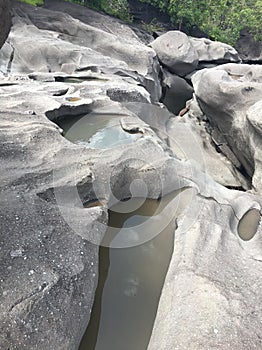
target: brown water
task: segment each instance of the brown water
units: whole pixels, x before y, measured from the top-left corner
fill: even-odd
[[[126,202],[121,203],[109,210],[109,225],[118,229],[108,227],[103,244],[110,247],[100,247],[99,271],[99,280],[89,325],[83,338],[79,350],[146,350],[151,334],[161,292],[173,250],[176,204],[172,204],[177,193],[166,196],[161,201],[148,199],[142,204],[143,199],[132,199],[129,203],[130,207],[139,207],[130,213],[119,213],[122,205],[127,206]],[[139,245],[126,248],[112,248],[113,242],[123,233],[128,234],[126,229],[130,229],[131,235],[140,231],[142,226],[143,231],[148,231],[146,237],[154,236],[159,228],[164,228],[155,237]],[[173,213],[173,220],[165,220],[165,214],[163,219],[166,224],[158,227],[157,223],[161,216],[168,203],[168,214]],[[155,222],[150,219],[156,218]]]
[[[241,239],[245,241],[251,240],[255,235],[257,231],[261,219],[261,215],[259,210],[257,209],[250,209],[250,210],[246,212],[240,220],[238,226],[238,233]]]

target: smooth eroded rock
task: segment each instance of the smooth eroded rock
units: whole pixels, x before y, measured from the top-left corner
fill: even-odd
[[[231,46],[221,42],[216,41],[212,41],[206,38],[198,38],[190,37],[190,41],[196,51],[198,55],[199,62],[212,62],[218,64],[234,62],[240,62],[240,58],[238,52]]]
[[[258,65],[249,65],[227,64],[211,69],[206,69],[194,74],[192,79],[195,92],[201,108],[212,124],[216,126],[247,173],[253,180],[253,186],[255,190],[261,192],[261,178],[262,174],[261,163],[261,152],[262,146],[261,139],[261,122],[262,76],[262,67]]]
[[[156,52],[159,59],[162,64],[168,68],[171,72],[180,76],[184,76],[189,73],[193,71],[197,67],[198,61],[198,57],[197,53],[195,49],[191,43],[189,37],[185,34],[179,31],[169,31],[159,37],[153,41],[150,45]]]

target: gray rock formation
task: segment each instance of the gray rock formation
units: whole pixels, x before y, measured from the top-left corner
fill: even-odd
[[[213,63],[218,64],[236,62],[240,62],[240,58],[238,53],[232,46],[219,42],[210,40],[206,38],[196,38],[190,37],[190,41],[195,49],[198,55],[199,63],[205,62],[206,63]]]
[[[208,70],[203,70],[195,74],[192,79],[196,96],[204,113],[215,127],[216,126],[247,173],[252,179],[252,183],[255,190],[261,193],[262,188],[261,185],[261,149],[262,145],[261,140],[261,110],[259,110],[260,101],[262,98],[262,68],[258,66],[231,64],[227,64]]]
[[[1,48],[5,41],[9,33],[11,26],[11,15],[9,9],[9,0],[1,0],[0,3],[0,21],[1,25],[0,34],[0,48]]]
[[[240,188],[249,189],[249,184],[248,182],[238,169],[221,151],[219,154],[212,139],[212,134],[208,132],[210,127],[198,104],[195,99],[188,103],[190,109],[188,113],[181,117],[171,118],[167,124],[167,130],[169,145],[176,156],[182,160],[195,160],[203,172],[207,172],[214,180],[223,185],[230,188]]]
[[[37,8],[17,3],[14,10],[16,14],[12,36],[8,44],[2,49],[2,54],[7,61],[12,52],[13,59],[6,68],[1,67],[2,71],[8,70],[12,72],[24,72],[41,71],[45,72],[64,71],[70,65],[70,73],[78,71],[86,71],[99,68],[102,72],[115,73],[135,77],[139,84],[144,85],[151,93],[152,101],[158,101],[161,95],[161,87],[158,79],[159,67],[155,52],[143,44],[130,28],[119,30],[115,25],[115,33],[105,31],[79,21],[65,13]],[[78,13],[84,14],[84,8],[77,5]],[[32,35],[36,39],[34,47],[30,46]],[[100,21],[106,26],[105,16],[101,15]],[[86,19],[90,14],[90,10],[87,10]],[[72,6],[68,6],[69,13]]]
[[[63,2],[50,0],[45,3],[49,10],[16,3],[14,25],[8,40],[1,49],[0,102],[1,107],[0,130],[1,152],[0,195],[0,224],[1,228],[0,275],[1,312],[0,349],[28,350],[77,350],[89,320],[97,283],[98,263],[98,247],[107,227],[107,208],[117,200],[127,199],[134,193],[140,194],[141,181],[146,185],[148,198],[156,198],[180,189],[187,189],[182,212],[173,206],[168,207],[168,214],[176,213],[175,247],[162,293],[148,350],[193,349],[261,349],[261,263],[262,259],[261,238],[262,233],[261,218],[262,199],[259,195],[261,174],[261,71],[260,67],[231,64],[193,74],[193,80],[196,98],[186,116],[173,118],[164,106],[151,104],[160,97],[159,67],[154,50],[145,46],[131,29],[103,15],[90,16],[90,11],[65,2],[65,13],[51,9]],[[244,179],[222,154],[216,154],[211,133],[206,132],[209,126],[225,137],[235,156],[252,176],[257,194],[226,189],[222,184],[233,187],[245,186]],[[88,140],[70,140],[62,136],[60,126],[81,129],[85,121],[88,127],[85,133],[90,133]],[[122,142],[117,143],[109,132],[111,127]],[[107,117],[113,124],[101,126],[101,119]],[[190,70],[195,68],[197,61],[191,60]],[[104,29],[98,29],[99,21],[103,21]],[[220,183],[215,182],[208,172]],[[96,120],[99,126],[91,124]]]
[[[198,62],[198,57],[197,53],[186,34],[178,31],[169,31],[159,37],[153,41],[150,45],[156,52],[159,59],[162,64],[168,68],[171,72],[176,74],[180,76],[184,76],[189,73],[193,71],[197,66]]]

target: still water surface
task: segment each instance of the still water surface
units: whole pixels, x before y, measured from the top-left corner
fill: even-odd
[[[99,275],[99,280],[90,322],[82,341],[79,350],[146,350],[151,334],[159,300],[165,277],[173,250],[175,223],[173,219],[162,231],[152,239],[140,245],[127,248],[113,248],[109,245],[114,241],[124,228],[131,228],[133,232],[136,225],[143,225],[143,230],[152,230],[151,217],[158,216],[167,204],[174,198],[174,194],[165,196],[161,201],[156,200],[132,199],[129,203],[139,208],[129,213],[118,213],[121,203],[109,210],[109,226],[103,243],[109,247],[100,246]],[[110,229],[110,226],[117,227],[117,230]]]
[[[88,148],[105,149],[114,147],[125,144],[132,143],[142,135],[138,134],[131,134],[125,131],[121,128],[120,121],[121,118],[126,117],[126,115],[122,114],[92,112],[89,114],[72,118],[72,116],[66,117],[55,122],[63,129],[63,134],[65,138],[74,143],[80,144]]]

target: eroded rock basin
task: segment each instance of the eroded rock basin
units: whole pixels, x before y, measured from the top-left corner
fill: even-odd
[[[102,112],[94,112],[73,118],[70,116],[61,118],[57,123],[63,130],[63,136],[70,141],[87,147],[101,149],[109,148],[131,143],[142,135],[137,134],[133,134],[126,132],[121,128],[120,121],[125,115]]]
[[[180,196],[177,191],[158,200],[134,198],[126,202],[120,202],[109,210],[109,219],[108,228],[100,248],[99,271],[99,280],[90,322],[82,341],[79,350],[146,350],[149,342],[165,277],[172,254],[173,248],[176,215],[186,203],[181,198],[189,200],[187,189]],[[164,219],[172,207],[174,215],[167,220]],[[123,240],[123,235],[130,235],[129,240]],[[162,217],[164,224],[157,224]],[[144,234],[140,242],[140,234],[143,230]],[[144,236],[148,236],[145,242]]]

